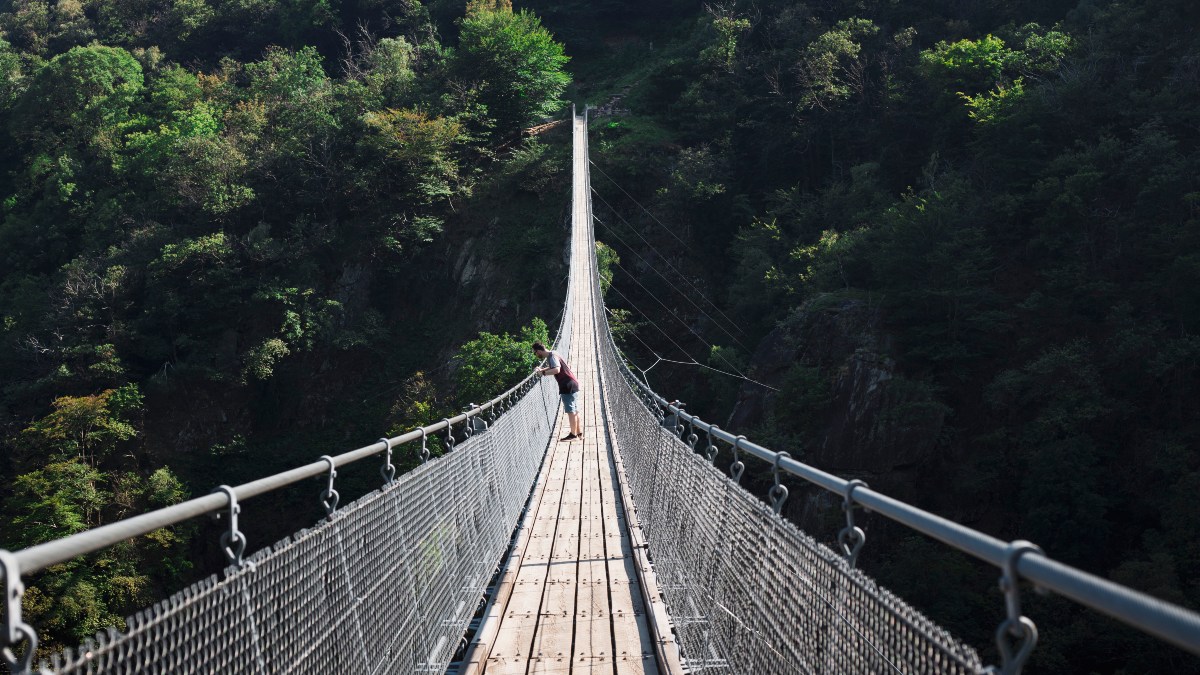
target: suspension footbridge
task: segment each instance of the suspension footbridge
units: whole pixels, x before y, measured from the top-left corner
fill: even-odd
[[[555,349],[570,361],[582,385],[584,438],[563,442],[553,381],[532,376],[484,405],[429,426],[239,486],[221,486],[206,496],[20,551],[0,551],[5,590],[0,647],[12,673],[610,673],[1019,673],[1037,642],[1038,624],[1021,611],[1022,580],[1111,617],[1200,656],[1200,615],[1059,563],[1028,541],[1001,541],[721,430],[653,391],[629,371],[609,331],[596,270],[585,117],[575,117],[570,278]],[[23,579],[47,567],[204,514],[219,515],[228,567],[222,574],[194,584],[75,649],[48,655],[37,652],[37,627],[22,620]],[[996,567],[1005,617],[996,630],[996,664],[986,665],[977,652],[854,567],[867,536],[853,519],[862,507]],[[324,481],[325,520],[250,555],[238,522],[244,504],[255,497],[316,476]],[[783,475],[800,478],[840,497],[847,518],[834,547],[826,546],[779,517],[787,492]],[[355,462],[379,462],[381,488],[349,504],[339,504],[337,469]],[[758,462],[776,477],[766,503],[743,489],[738,482],[748,462]],[[396,451],[418,453],[424,463],[400,476],[391,461]],[[425,442],[432,434],[445,437],[449,453],[431,460]],[[732,449],[733,465],[714,467],[719,448]]]
[[[571,269],[568,294],[571,299],[563,320],[570,323],[570,363],[581,384],[583,439],[559,440],[566,431],[564,424],[554,433],[496,596],[466,659],[463,674],[522,675],[526,673],[658,673],[655,636],[652,632],[639,571],[647,570],[644,560],[635,560],[628,513],[620,500],[622,476],[618,473],[600,386],[595,317],[598,311],[591,285],[596,275],[589,209],[577,208],[572,210]],[[573,204],[586,204],[589,193],[585,127],[581,119],[574,126]]]

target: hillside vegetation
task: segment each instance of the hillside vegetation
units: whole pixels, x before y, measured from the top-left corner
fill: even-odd
[[[598,238],[613,246],[621,260],[607,298],[637,329],[623,344],[636,365],[649,368],[660,357],[734,371],[782,390],[777,392],[693,366],[659,363],[649,374],[651,385],[709,420],[1003,538],[1030,538],[1060,560],[1190,607],[1200,606],[1200,407],[1200,32],[1200,8],[1193,1],[918,2],[757,0],[719,3],[532,2],[550,27],[565,36],[584,97],[630,113],[598,118],[591,125]],[[873,519],[863,565],[902,595],[980,647],[987,647],[1002,610],[993,571]],[[1030,596],[1027,610],[1044,630],[1033,661],[1036,672],[1199,672],[1198,661],[1056,600]],[[832,538],[842,517],[835,497],[790,499],[791,515],[820,537]],[[602,28],[588,33],[573,22],[577,12]]]
[[[454,379],[445,363],[482,328],[515,330],[538,313],[554,318],[561,304],[565,150],[559,141],[521,140],[521,129],[562,111],[566,56],[536,16],[494,0],[460,5],[443,25],[416,2],[17,0],[0,4],[0,369],[0,547],[18,549],[310,461],[455,413],[482,387],[470,367]],[[24,618],[38,628],[43,651],[76,643],[223,564],[211,523],[169,529],[51,569],[31,579]],[[312,523],[319,511],[310,485],[248,503],[243,522],[253,550]],[[377,486],[377,476],[351,470],[343,486],[353,494]],[[411,468],[416,454],[401,452],[400,465]]]
[[[567,174],[565,134],[522,140],[520,129],[557,114],[566,98],[606,107],[590,124],[597,229],[611,319],[625,352],[656,389],[724,427],[1002,538],[1035,540],[1052,557],[1185,606],[1200,607],[1200,55],[1200,6],[1193,1],[1041,0],[730,0],[726,2],[599,0],[408,0],[0,0],[0,439],[0,547],[19,548],[276,470],[440,417],[527,373],[525,342],[548,337],[561,303]],[[162,532],[36,577],[26,604],[47,648],[74,642],[221,563],[210,524]],[[993,570],[872,516],[863,516],[869,535],[861,566],[985,653],[1004,610]],[[1042,636],[1028,673],[1200,673],[1198,660],[1065,602],[1028,591],[1022,597]],[[307,523],[320,512],[313,485],[264,499],[246,525],[253,548]],[[786,515],[830,541],[841,520],[837,499],[793,484]],[[374,467],[344,475],[348,492],[374,487]],[[742,483],[761,489],[770,467],[752,467]]]

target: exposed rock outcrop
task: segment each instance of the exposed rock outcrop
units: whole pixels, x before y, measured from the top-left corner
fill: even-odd
[[[818,430],[802,450],[804,460],[827,470],[862,476],[892,474],[933,457],[945,422],[946,408],[935,400],[928,386],[901,376],[891,355],[891,339],[880,330],[879,310],[864,300],[826,295],[809,302],[761,342],[750,365],[757,379],[783,390],[776,394],[751,385],[744,386],[727,426],[732,429],[749,429],[771,413],[781,414],[786,407],[779,398],[796,395],[788,386],[788,372],[797,365],[817,369],[828,388],[828,404],[819,414]]]

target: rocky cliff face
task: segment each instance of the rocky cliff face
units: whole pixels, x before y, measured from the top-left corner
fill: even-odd
[[[805,461],[826,470],[862,477],[889,475],[891,481],[935,455],[948,410],[934,399],[929,387],[901,376],[891,356],[891,338],[880,330],[879,309],[865,300],[825,295],[810,301],[762,341],[750,365],[756,378],[782,390],[776,394],[751,385],[744,385],[727,427],[747,431],[771,415],[785,429],[790,422],[782,417],[795,412],[796,398],[803,395],[791,375],[797,367],[818,373],[817,388],[823,388],[823,410],[818,410],[800,452]]]
[[[565,291],[565,278],[569,262],[569,239],[565,237],[550,242],[561,250],[561,255],[552,255],[532,263],[534,270],[541,270],[534,283],[530,283],[522,268],[531,265],[525,260],[513,260],[511,252],[506,254],[500,241],[502,227],[519,227],[513,223],[503,223],[494,218],[485,230],[459,244],[447,244],[447,256],[453,258],[452,279],[456,286],[457,302],[465,307],[468,302],[471,319],[478,330],[496,331],[509,328],[529,314],[541,317],[549,325],[552,332],[556,329]]]

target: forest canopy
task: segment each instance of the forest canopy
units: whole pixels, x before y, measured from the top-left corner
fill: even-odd
[[[1200,5],[1191,0],[823,1],[460,0],[14,0],[0,4],[0,435],[0,547],[43,541],[318,456],[355,438],[412,428],[495,394],[528,371],[528,341],[548,338],[545,320],[560,311],[568,142],[561,136],[522,137],[522,127],[543,126],[571,100],[595,105],[590,130],[597,235],[613,329],[634,365],[659,364],[647,378],[657,390],[732,431],[1004,539],[1033,539],[1055,558],[1171,601],[1200,607],[1200,417],[1200,23]],[[34,578],[26,604],[48,647],[73,643],[220,562],[211,544],[178,527]],[[871,539],[861,566],[959,636],[988,650],[1001,611],[992,568],[975,567],[943,548],[864,515]],[[1200,672],[1194,660],[1057,599],[1026,594],[1026,612],[1047,627],[1027,672]],[[819,536],[842,517],[837,500],[803,499],[796,485],[787,515]],[[255,542],[291,533],[283,519],[262,523]],[[751,489],[770,482],[765,469],[742,480]]]
[[[1053,557],[1187,606],[1200,607],[1200,511],[1190,496],[1200,478],[1200,337],[1200,285],[1195,262],[1200,251],[1200,33],[1200,6],[1193,2],[803,2],[760,0],[685,7],[680,3],[531,3],[568,36],[574,12],[590,13],[606,32],[591,47],[606,56],[580,63],[579,88],[614,112],[591,123],[597,234],[621,256],[605,301],[637,328],[621,345],[636,365],[694,361],[776,387],[779,393],[698,366],[659,364],[649,383],[706,420],[1004,539],[1035,540]],[[873,575],[975,645],[991,645],[997,612],[993,574],[880,520],[872,520],[864,565]],[[1196,660],[1054,598],[1027,600],[1043,631],[1028,672],[1199,672]],[[791,515],[816,536],[837,532],[839,501],[796,500]]]
[[[270,467],[338,449],[352,427],[422,423],[422,419],[389,420],[389,409],[432,414],[454,408],[453,383],[443,372],[441,392],[422,374],[481,327],[523,325],[533,307],[461,326],[455,298],[412,298],[404,291],[432,280],[459,287],[447,249],[488,234],[472,211],[495,198],[494,174],[517,184],[555,176],[558,157],[520,131],[563,109],[567,57],[534,14],[495,2],[460,6],[444,35],[419,3],[275,2],[14,0],[0,5],[0,269],[0,448],[0,547],[17,550],[188,498],[219,484],[261,476]],[[56,567],[30,580],[25,619],[39,628],[43,651],[75,644],[215,568],[220,554],[183,525]],[[341,412],[335,393],[373,379],[400,391],[355,413]],[[529,230],[558,225],[535,192],[526,195]],[[421,341],[405,339],[404,325],[451,343],[419,356]],[[260,519],[267,542],[303,524],[285,518]],[[498,270],[495,288],[546,283]]]

